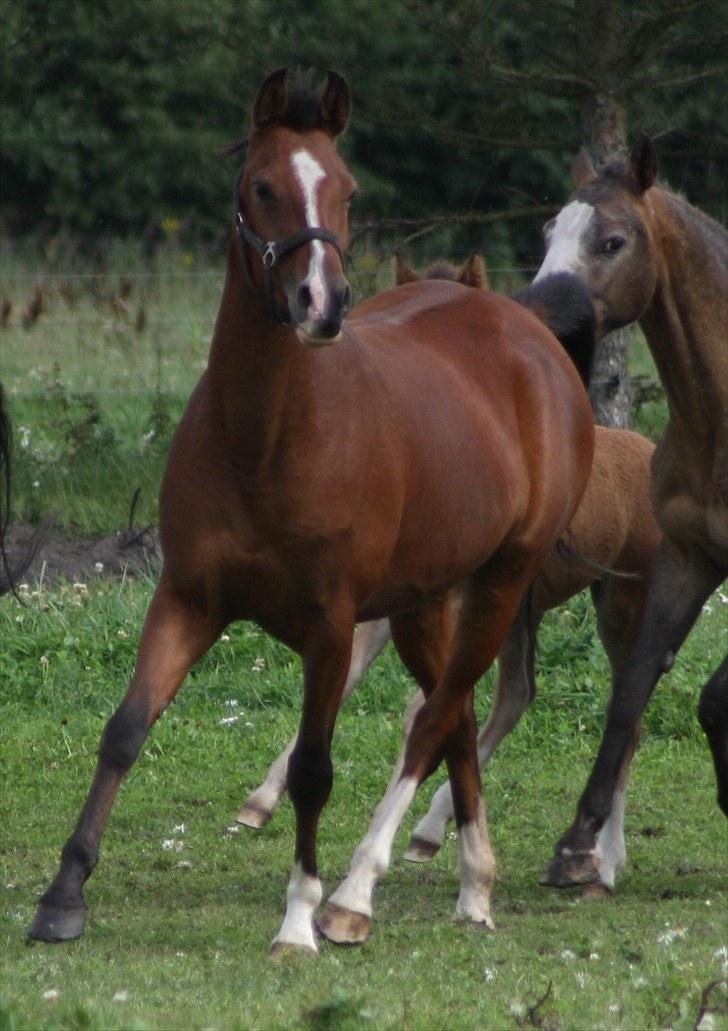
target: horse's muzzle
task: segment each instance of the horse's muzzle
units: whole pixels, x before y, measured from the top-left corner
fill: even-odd
[[[321,306],[320,301],[312,296],[312,291],[307,283],[300,284],[293,298],[289,297],[289,310],[293,324],[300,339],[315,346],[320,346],[336,342],[340,338],[342,324],[351,307],[352,299],[352,292],[348,281],[342,276],[333,281],[325,292],[324,306]]]

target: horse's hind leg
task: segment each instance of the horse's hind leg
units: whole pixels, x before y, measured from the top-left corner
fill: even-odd
[[[136,670],[124,700],[106,725],[101,741],[97,766],[90,792],[73,833],[63,847],[60,870],[41,900],[29,934],[33,938],[48,941],[73,939],[83,933],[86,911],[82,888],[97,862],[100,842],[114,799],[124,777],[137,757],[151,725],[173,698],[191,666],[215,640],[223,627],[186,604],[162,583],[158,588],[149,608],[142,637]]]
[[[532,598],[527,597],[522,604],[498,658],[498,676],[494,690],[493,704],[486,724],[478,736],[477,749],[479,769],[483,770],[502,740],[516,725],[535,696],[536,688],[534,669],[536,633],[540,619],[533,610]],[[451,787],[449,779],[437,789],[427,812],[413,830],[405,856],[407,860],[414,862],[427,862],[436,855],[442,844],[448,822],[453,818],[454,812]]]
[[[702,690],[699,706],[699,719],[711,747],[716,773],[718,792],[718,802],[724,813],[728,816],[728,655],[718,669]]]
[[[262,828],[271,817],[286,790],[288,763],[297,741],[296,734],[271,765],[262,784],[251,793],[236,817],[238,823],[257,829]],[[341,701],[345,701],[353,691],[390,639],[389,623],[386,619],[358,625],[355,631],[350,666]]]
[[[462,607],[451,652],[442,676],[416,717],[407,741],[402,772],[390,785],[376,811],[368,833],[355,852],[347,877],[329,900],[320,929],[336,942],[357,942],[365,939],[371,923],[373,889],[378,879],[388,868],[394,836],[422,780],[435,769],[443,755],[447,760],[459,833],[461,889],[456,910],[457,917],[491,927],[489,902],[495,864],[488,838],[477,764],[475,725],[472,709],[473,684],[486,672],[502,645],[533,572],[517,581],[494,583],[486,568],[472,578]],[[426,694],[427,684],[421,682]]]
[[[398,822],[399,805],[408,804],[409,785],[402,792],[400,782],[404,759],[404,752],[398,760],[383,799],[376,810],[369,833],[357,849],[352,864],[352,872],[357,865],[358,872],[350,875],[329,901],[320,922],[320,930],[333,942],[351,944],[364,941],[368,935],[371,923],[371,898],[375,882],[389,867],[391,844]],[[432,691],[444,667],[452,638],[451,610],[447,604],[439,603],[410,614],[391,619],[392,636],[400,658],[427,695]],[[411,714],[419,709],[422,697],[420,693],[408,707],[405,725],[410,722]],[[383,833],[389,840],[382,844],[379,839]]]
[[[641,716],[658,679],[671,666],[676,654],[696,620],[706,599],[721,582],[724,574],[709,559],[692,554],[690,562],[681,559],[664,543],[658,551],[652,567],[644,615],[630,656],[615,678],[601,745],[586,787],[578,804],[575,821],[557,844],[555,856],[543,882],[555,887],[600,881],[599,864],[595,852],[598,835],[609,818],[621,776],[633,747]]]

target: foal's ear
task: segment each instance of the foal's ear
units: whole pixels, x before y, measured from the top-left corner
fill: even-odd
[[[639,187],[639,192],[643,193],[653,185],[657,174],[657,155],[653,140],[643,131],[632,152],[630,158],[631,171]]]
[[[280,68],[267,75],[260,88],[253,107],[253,127],[257,129],[281,120],[288,107],[288,90],[286,84],[287,68]]]
[[[480,254],[474,253],[463,266],[458,276],[458,282],[464,285],[484,290],[489,289],[489,284],[486,264],[485,260]]]
[[[349,120],[351,108],[351,101],[349,88],[345,79],[335,71],[331,70],[328,73],[327,81],[320,99],[319,110],[319,117],[320,127],[333,138],[341,134],[347,127]]]
[[[395,253],[395,279],[396,285],[402,285],[407,283],[420,281],[420,276],[409,266],[408,266],[399,253]]]
[[[578,188],[584,187],[597,178],[597,172],[590,156],[586,148],[582,147],[573,161],[571,167],[572,177],[575,183]]]

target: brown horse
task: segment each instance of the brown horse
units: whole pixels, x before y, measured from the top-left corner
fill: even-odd
[[[452,283],[431,281],[408,285],[370,299],[348,314],[351,293],[342,265],[348,236],[347,208],[356,186],[334,146],[349,117],[349,89],[332,71],[322,92],[282,69],[267,76],[255,101],[245,165],[236,190],[236,229],[230,242],[225,283],[208,364],[176,431],[161,492],[163,572],[148,611],[131,686],[103,733],[94,781],[76,827],[62,851],[60,871],[42,898],[30,934],[46,941],[80,936],[86,918],[82,887],[97,861],[99,844],[116,793],[154,721],[171,702],[188,671],[231,621],[249,618],[302,655],[305,698],[297,744],[290,759],[288,784],[296,815],[295,863],[288,889],[286,914],[273,947],[316,950],[313,916],[322,894],[316,863],[317,827],[332,784],[330,743],[349,666],[354,625],[388,615],[397,650],[428,698],[411,729],[401,775],[380,809],[377,833],[354,861],[355,887],[327,911],[323,929],[336,941],[363,936],[370,921],[372,884],[387,864],[392,838],[420,782],[445,758],[454,793],[461,848],[461,889],[456,911],[463,920],[490,926],[490,894],[494,870],[480,790],[472,698],[474,685],[497,655],[530,583],[575,511],[588,479],[593,450],[593,428],[587,394],[561,344],[538,319],[513,301]],[[463,601],[454,630],[446,595],[460,583]]]
[[[559,886],[601,879],[594,842],[615,806],[621,804],[618,781],[636,727],[659,676],[669,668],[708,597],[728,574],[728,236],[725,229],[670,191],[654,185],[657,165],[653,142],[643,136],[628,162],[608,164],[598,175],[584,153],[574,165],[578,189],[559,215],[546,226],[546,255],[535,281],[565,269],[579,276],[592,290],[601,333],[636,320],[640,322],[667,394],[670,421],[653,457],[651,490],[654,510],[665,539],[654,561],[643,623],[630,656],[615,678],[603,741],[572,825],[559,843],[545,882]],[[698,712],[711,747],[717,776],[719,804],[728,815],[728,657],[703,689]]]
[[[543,614],[589,586],[597,614],[598,632],[615,673],[629,650],[643,611],[648,573],[660,536],[649,497],[649,469],[654,447],[646,438],[629,431],[596,427],[594,460],[589,482],[569,529],[569,548],[566,554],[558,547],[552,550],[534,584],[533,597],[516,618],[498,658],[499,668],[491,714],[478,739],[478,758],[481,771],[504,737],[513,729],[536,694],[534,638]],[[272,764],[262,784],[250,795],[237,817],[240,823],[259,829],[270,819],[286,788],[287,762],[296,742],[295,736]],[[448,783],[438,789],[427,813],[414,829],[406,857],[413,861],[428,861],[441,847],[448,821],[453,817],[452,796]],[[347,699],[391,637],[387,619],[358,625],[354,639],[351,664],[342,699]],[[623,810],[621,806],[599,836],[598,849],[602,882],[612,884],[626,857],[622,820]],[[443,261],[429,267],[424,278],[444,278],[483,289],[488,288],[484,260],[475,254],[460,268]],[[399,286],[422,278],[397,255],[394,275]],[[409,724],[422,700],[421,692],[408,710]],[[626,786],[627,766],[620,787]],[[605,572],[611,569],[619,571],[615,577]]]

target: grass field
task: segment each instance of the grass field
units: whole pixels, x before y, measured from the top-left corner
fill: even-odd
[[[694,714],[699,688],[726,651],[728,605],[716,594],[648,709],[642,746],[635,760],[627,822],[630,863],[613,897],[591,901],[538,887],[537,879],[569,820],[598,742],[609,677],[588,601],[583,596],[547,618],[540,636],[539,697],[486,771],[485,791],[499,872],[494,901],[495,935],[463,929],[451,921],[458,886],[455,840],[427,867],[411,866],[400,859],[409,833],[433,790],[426,785],[397,841],[394,864],[377,891],[373,938],[361,948],[347,951],[323,943],[319,958],[293,957],[273,964],[267,949],[280,924],[293,852],[293,815],[288,802],[262,833],[236,828],[233,815],[297,724],[300,702],[298,659],[250,625],[234,626],[192,673],[174,705],[154,729],[114,808],[97,873],[88,884],[89,924],[85,938],[63,946],[28,945],[24,935],[88,788],[101,729],[119,701],[132,669],[140,625],[154,584],[140,577],[82,585],[29,586],[22,603],[9,596],[0,603],[2,889],[0,1031],[15,1029],[382,1029],[685,1029],[728,1028],[725,980],[700,1001],[710,983],[728,977],[728,836],[716,802],[712,766]],[[221,268],[200,269],[172,251],[150,277],[137,276],[126,298],[119,271],[80,280],[46,279],[44,311],[24,329],[23,316],[37,277],[14,264],[14,308],[3,336],[0,370],[15,427],[16,517],[54,523],[70,532],[104,533],[126,525],[132,493],[142,486],[137,525],[156,522],[156,493],[170,431],[204,363],[221,283]],[[341,717],[334,744],[335,786],[320,832],[320,866],[327,892],[335,887],[386,783],[399,745],[401,715],[412,686],[391,649],[376,665]],[[659,427],[665,413],[657,405],[645,412],[646,426]],[[489,679],[479,689],[479,713],[487,712]],[[636,351],[636,368],[649,369],[643,350]]]

